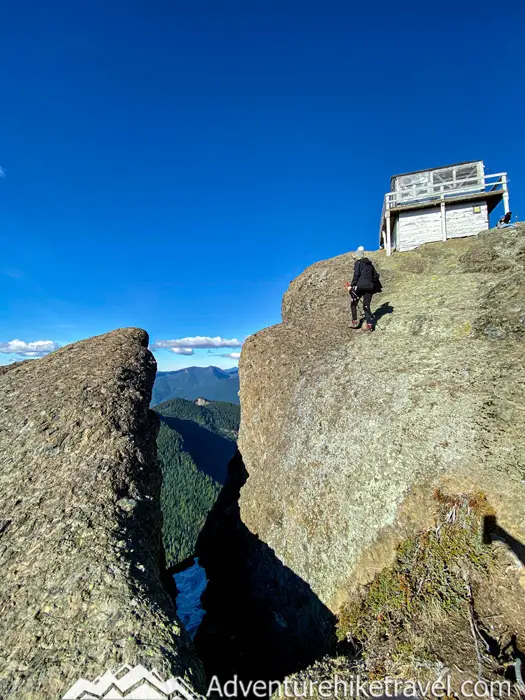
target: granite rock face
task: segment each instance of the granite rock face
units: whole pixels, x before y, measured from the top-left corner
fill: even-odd
[[[240,496],[240,518],[249,531],[269,546],[284,565],[309,584],[317,597],[334,613],[359,584],[370,581],[376,572],[392,562],[397,542],[430,525],[435,511],[434,490],[453,493],[483,492],[496,512],[498,525],[523,544],[525,537],[525,226],[484,233],[476,237],[432,244],[387,258],[383,251],[369,254],[381,275],[384,293],[373,298],[372,310],[378,310],[378,327],[373,334],[350,329],[349,298],[343,286],[352,277],[353,255],[347,254],[312,265],[290,285],[282,303],[283,323],[256,333],[245,342],[240,363],[242,417],[239,444],[248,476]]]
[[[155,667],[164,678],[179,674],[199,688],[203,681],[201,667],[178,620],[164,575],[159,498],[161,476],[156,464],[157,417],[148,409],[156,368],[145,331],[127,328],[67,346],[46,357],[0,368],[0,699],[60,698],[80,677],[91,680],[122,665],[141,663],[151,671]]]

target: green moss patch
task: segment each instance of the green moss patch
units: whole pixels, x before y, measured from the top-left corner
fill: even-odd
[[[436,491],[437,513],[436,523],[433,528],[399,544],[393,566],[380,572],[366,588],[362,597],[350,601],[340,612],[338,630],[339,638],[353,644],[367,664],[370,671],[380,674],[386,670],[385,665],[403,668],[425,665],[447,655],[442,643],[445,636],[449,650],[454,643],[469,647],[469,657],[472,652],[472,645],[468,643],[469,618],[471,614],[472,596],[471,582],[477,577],[486,575],[492,565],[492,552],[483,541],[483,517],[493,513],[484,495],[447,497]],[[466,630],[468,639],[463,639]]]

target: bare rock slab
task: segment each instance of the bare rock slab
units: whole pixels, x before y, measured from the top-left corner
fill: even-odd
[[[173,602],[163,585],[164,566],[159,499],[161,473],[156,464],[157,417],[148,409],[156,368],[155,360],[148,350],[148,335],[140,329],[126,328],[70,345],[44,358],[2,368],[0,380],[0,699],[60,698],[79,678],[93,679],[124,664],[156,669],[165,678],[179,674],[198,687],[203,681],[201,667],[176,616]]]
[[[377,331],[368,335],[350,328],[349,299],[343,285],[352,277],[353,261],[351,253],[317,263],[292,282],[283,299],[283,323],[254,334],[244,344],[240,364],[242,418],[239,445],[248,475],[240,497],[240,514],[243,524],[273,550],[282,563],[307,583],[326,606],[336,612],[353,587],[366,582],[392,561],[397,542],[431,524],[435,508],[432,495],[437,488],[453,493],[483,492],[497,513],[498,524],[518,540],[525,543],[525,226],[424,246],[416,250],[387,257],[383,251],[369,254],[381,275],[384,293],[375,297],[372,306],[380,315]]]

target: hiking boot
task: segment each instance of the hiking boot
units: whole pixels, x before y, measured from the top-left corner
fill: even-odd
[[[370,323],[365,323],[362,330],[365,331],[373,331],[373,325]]]
[[[360,322],[357,320],[352,320],[351,323],[351,328],[358,328]]]

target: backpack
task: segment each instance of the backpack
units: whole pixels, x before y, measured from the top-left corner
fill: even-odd
[[[382,290],[382,285],[379,276],[372,262],[368,258],[364,258],[359,261],[359,276],[357,282],[357,289],[364,292],[375,293],[380,293]]]
[[[382,291],[382,285],[380,279],[380,277],[374,267],[374,279],[373,277],[374,285],[373,292],[374,294],[383,292]]]

